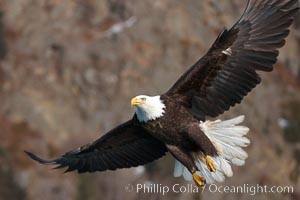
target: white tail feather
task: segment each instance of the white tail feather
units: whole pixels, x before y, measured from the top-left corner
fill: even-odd
[[[244,136],[249,132],[249,128],[242,126],[236,126],[236,124],[240,123],[244,120],[244,116],[240,116],[226,121],[221,121],[221,120],[201,122],[200,125],[201,130],[202,130],[213,143],[219,152],[219,154],[234,164],[241,165],[245,159],[249,156],[241,147],[245,147],[250,144],[250,140]]]
[[[200,176],[205,177],[208,184],[212,183],[216,181],[221,182],[225,180],[225,176],[230,177],[233,175],[232,169],[230,163],[240,166],[245,164],[245,160],[249,155],[240,147],[245,147],[250,144],[250,140],[244,136],[249,132],[249,128],[242,126],[236,126],[244,120],[244,116],[240,116],[229,120],[223,121],[220,120],[200,122],[200,128],[213,143],[218,152],[218,156],[212,157],[214,163],[216,168],[216,172],[210,172],[206,165],[205,159],[202,155],[197,152],[193,153],[193,157],[195,158],[195,163],[199,170],[197,173]],[[178,177],[182,175],[187,180],[192,180],[192,176],[190,172],[180,162],[176,160],[175,165],[174,176]]]
[[[184,165],[182,165],[179,161],[175,159],[174,175],[174,177],[178,177],[182,176],[184,169]]]
[[[192,181],[193,179],[192,175],[186,167],[184,167],[183,175],[184,179],[188,181]]]

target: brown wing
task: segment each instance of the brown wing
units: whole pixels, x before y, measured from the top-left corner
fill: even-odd
[[[250,0],[246,9],[240,20],[229,30],[226,29],[222,31],[208,53],[191,67],[175,84],[166,94],[181,101],[195,116],[200,117],[205,115],[215,117],[241,101],[261,80],[256,71],[272,71],[273,65],[277,60],[278,53],[277,49],[281,47],[285,44],[285,39],[289,33],[288,27],[292,24],[293,17],[298,10],[298,0]]]
[[[138,126],[135,126],[132,121],[128,121],[112,130],[94,142],[83,146],[75,150],[66,153],[58,159],[50,160],[44,160],[29,152],[24,151],[33,159],[43,164],[48,164],[59,165],[55,168],[69,167],[65,172],[76,170],[80,173],[89,172],[111,170],[134,167],[151,162],[165,155],[167,151],[165,144],[159,141],[148,134]]]

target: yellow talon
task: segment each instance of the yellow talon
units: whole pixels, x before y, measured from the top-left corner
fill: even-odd
[[[205,158],[206,162],[206,164],[208,168],[211,172],[215,172],[216,170],[216,168],[212,159],[210,156],[206,156]]]
[[[194,181],[199,188],[204,189],[204,188],[206,184],[206,179],[203,177],[199,176],[195,173],[191,176],[193,176]]]

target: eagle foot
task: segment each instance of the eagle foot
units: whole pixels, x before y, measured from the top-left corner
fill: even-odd
[[[205,158],[206,162],[206,164],[208,168],[211,172],[215,172],[216,170],[216,168],[213,161],[211,157],[207,155]]]
[[[199,188],[204,189],[204,188],[206,184],[206,179],[203,177],[199,176],[195,173],[193,173],[193,179],[196,184]]]

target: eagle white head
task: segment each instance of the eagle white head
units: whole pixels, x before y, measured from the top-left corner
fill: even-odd
[[[146,122],[150,120],[154,120],[160,117],[162,117],[165,112],[165,110],[164,110],[166,107],[162,100],[161,101],[160,96],[152,96],[141,95],[134,97],[131,101],[131,105],[136,107],[136,111],[137,117],[140,122]]]

